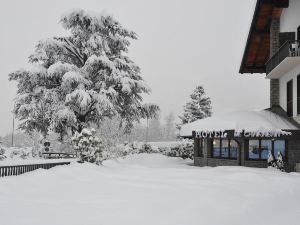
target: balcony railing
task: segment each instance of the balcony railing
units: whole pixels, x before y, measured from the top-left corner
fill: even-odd
[[[286,58],[289,57],[299,57],[300,55],[300,41],[286,41],[275,54],[267,61],[266,66],[266,73],[268,74]]]

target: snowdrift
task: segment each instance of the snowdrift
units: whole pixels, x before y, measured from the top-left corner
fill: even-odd
[[[57,224],[80,225],[97,225],[101,224],[110,225],[126,224],[131,225],[164,225],[168,224],[177,225],[220,225],[267,225],[298,224],[300,208],[300,174],[292,173],[288,174],[269,169],[258,169],[239,167],[200,168],[187,165],[192,161],[175,158],[171,158],[156,154],[142,154],[140,155],[130,155],[123,159],[105,161],[103,166],[86,163],[82,164],[72,163],[68,166],[60,166],[47,170],[38,170],[16,177],[6,177],[0,180],[0,210],[1,224],[12,225],[50,225]]]

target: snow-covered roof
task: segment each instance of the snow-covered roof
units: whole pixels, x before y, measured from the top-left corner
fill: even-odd
[[[185,137],[192,136],[192,131],[205,131],[210,132],[217,131],[234,130],[237,132],[243,132],[241,131],[250,132],[260,132],[271,131],[276,132],[286,130],[298,130],[298,128],[286,119],[270,111],[263,110],[261,111],[238,111],[227,113],[221,114],[207,118],[199,120],[193,122],[188,124],[184,124],[181,128],[180,132],[180,136]]]

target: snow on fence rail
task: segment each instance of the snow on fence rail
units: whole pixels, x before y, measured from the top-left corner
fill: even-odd
[[[44,169],[49,169],[56,166],[63,165],[68,165],[71,163],[69,162],[57,162],[55,163],[48,163],[38,164],[20,165],[4,166],[0,166],[0,177],[11,176],[15,176],[41,168]]]

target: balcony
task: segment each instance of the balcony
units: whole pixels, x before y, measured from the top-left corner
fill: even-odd
[[[280,49],[267,61],[266,66],[266,70],[267,78],[273,79],[277,79],[284,75],[287,72],[294,68],[295,66],[300,65],[300,41],[288,41],[280,47]]]

